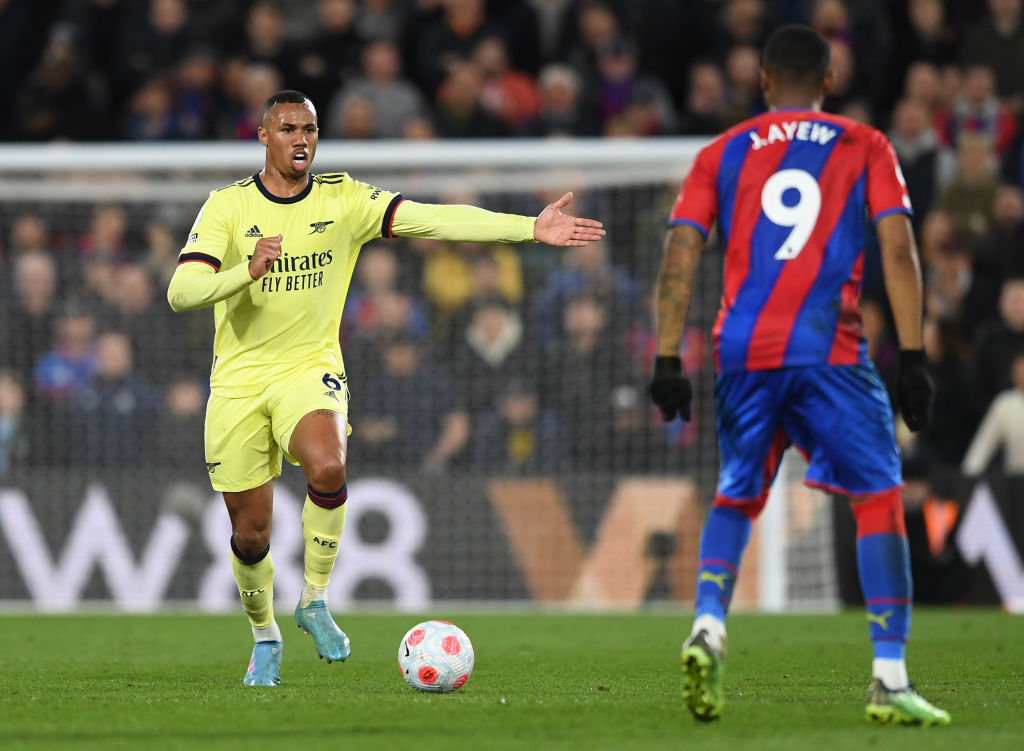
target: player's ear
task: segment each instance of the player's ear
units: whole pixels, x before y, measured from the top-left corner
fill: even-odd
[[[268,144],[268,137],[267,132],[265,127],[262,124],[258,126],[257,131],[258,140],[262,145],[267,146]]]
[[[822,93],[826,95],[830,94],[835,84],[835,74],[833,69],[829,68],[828,72],[827,72],[823,81]]]

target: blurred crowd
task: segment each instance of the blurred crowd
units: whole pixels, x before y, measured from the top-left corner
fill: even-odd
[[[1024,475],[1024,40],[1022,0],[366,0],[0,0],[0,86],[7,102],[0,141],[253,139],[265,97],[284,86],[306,91],[318,105],[323,137],[344,139],[711,135],[762,110],[757,51],[768,33],[783,21],[809,22],[830,40],[837,84],[825,108],[885,130],[894,144],[911,195],[926,287],[925,341],[938,389],[935,423],[920,435],[900,434],[907,452],[925,460],[940,489],[956,476],[982,474],[992,466]],[[611,232],[605,244],[556,254],[546,249],[394,241],[370,244],[360,259],[340,334],[353,385],[353,457],[369,466],[471,467],[495,471],[543,472],[571,467],[660,472],[678,467],[694,440],[695,425],[663,427],[643,390],[654,347],[649,304],[665,197],[658,194],[640,232]],[[201,434],[211,336],[209,312],[174,317],[163,297],[186,228],[155,211],[140,217],[119,204],[97,204],[75,223],[38,207],[0,213],[0,477],[13,465],[59,461],[108,467],[150,459],[181,468],[203,466]],[[862,309],[872,358],[891,384],[898,348],[887,306],[876,246],[868,248]],[[697,324],[685,339],[686,367],[707,376],[707,334]],[[544,197],[528,197],[517,205],[491,207],[535,214]]]

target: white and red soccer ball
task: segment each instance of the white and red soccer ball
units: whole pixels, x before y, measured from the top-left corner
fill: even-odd
[[[462,687],[472,674],[475,660],[474,649],[467,635],[455,625],[444,621],[432,620],[417,624],[405,634],[399,646],[398,661],[403,677],[411,686],[419,691],[441,693],[454,691]]]

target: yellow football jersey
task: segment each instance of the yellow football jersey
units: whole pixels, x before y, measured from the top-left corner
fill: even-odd
[[[249,281],[236,293],[214,304],[216,330],[211,390],[231,398],[261,393],[269,384],[298,369],[317,363],[334,364],[344,372],[338,337],[341,315],[360,247],[372,238],[390,237],[394,214],[402,196],[354,180],[345,173],[313,175],[303,193],[285,199],[269,194],[257,174],[212,193],[200,211],[179,258],[179,264],[204,263],[221,275],[227,271]],[[268,273],[252,283],[247,266],[258,238],[282,235],[282,254]]]

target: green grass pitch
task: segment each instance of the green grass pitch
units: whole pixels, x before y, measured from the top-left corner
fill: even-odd
[[[871,653],[862,612],[806,616],[734,615],[730,620],[730,651],[726,665],[727,704],[722,720],[706,725],[695,723],[681,707],[678,651],[690,621],[688,614],[582,615],[519,613],[462,614],[441,609],[430,615],[454,621],[467,631],[476,648],[476,670],[464,689],[449,695],[417,694],[402,681],[397,665],[398,640],[419,618],[414,615],[341,615],[338,620],[352,639],[353,656],[347,663],[329,665],[317,659],[312,643],[281,613],[285,634],[284,685],[275,689],[247,689],[241,682],[252,644],[244,616],[0,615],[0,749],[441,749],[448,751],[506,749],[635,749],[835,751],[916,750],[999,751],[1024,749],[1024,618],[987,610],[916,610],[908,656],[911,674],[923,696],[953,713],[952,726],[927,728],[879,727],[863,721],[863,698],[869,679]]]

